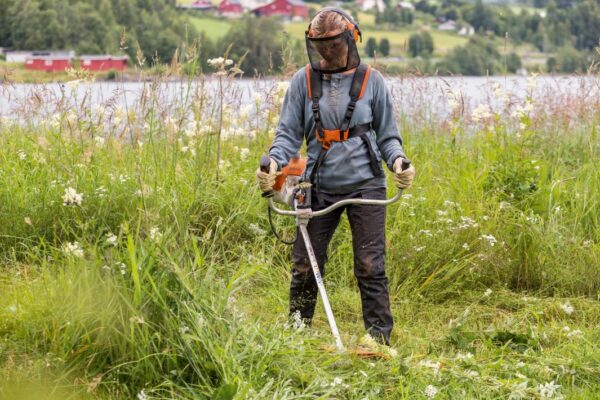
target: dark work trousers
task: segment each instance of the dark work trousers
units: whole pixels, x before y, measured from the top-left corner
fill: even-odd
[[[307,227],[321,273],[324,276],[324,266],[327,260],[327,248],[338,225],[342,212],[346,210],[352,233],[354,260],[354,274],[357,279],[361,297],[364,325],[368,332],[378,341],[388,344],[393,325],[385,267],[385,206],[367,205],[349,205],[337,209],[324,216],[312,218]],[[290,293],[290,315],[299,312],[304,321],[310,325],[316,304],[318,289],[303,240],[300,235],[293,246],[292,255],[293,263]],[[315,191],[312,192],[312,210],[322,209],[337,201],[349,198],[386,199],[386,188],[359,190],[349,195],[329,195],[320,197],[321,201],[317,201]]]

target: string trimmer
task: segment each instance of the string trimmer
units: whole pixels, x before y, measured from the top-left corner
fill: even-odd
[[[273,231],[278,238],[283,241],[275,231],[271,217],[271,210],[280,215],[296,217],[296,224],[304,242],[313,272],[323,304],[330,328],[335,340],[335,346],[339,352],[345,350],[328,298],[312,245],[307,230],[307,226],[311,218],[325,215],[340,207],[352,204],[371,205],[381,205],[386,206],[399,200],[403,192],[399,189],[395,196],[385,200],[363,199],[347,199],[339,201],[321,210],[313,211],[311,207],[311,183],[300,181],[306,165],[306,161],[297,155],[292,158],[287,166],[283,168],[275,183],[272,191],[264,193],[263,196],[268,198],[269,206],[269,218]],[[379,356],[384,358],[385,355],[375,351],[358,349],[351,352],[360,356],[367,357]],[[268,156],[262,156],[260,162],[260,169],[264,172],[269,172],[270,160]],[[291,210],[281,209],[276,206],[275,202],[291,206]],[[402,165],[402,171],[410,167],[410,160],[404,159]]]

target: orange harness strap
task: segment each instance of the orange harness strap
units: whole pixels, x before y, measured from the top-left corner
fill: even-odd
[[[360,64],[354,73],[350,91],[350,101],[341,128],[332,130],[323,128],[321,124],[319,101],[322,94],[322,78],[320,73],[312,70],[310,63],[305,66],[305,72],[307,83],[308,95],[312,100],[312,107],[316,130],[315,135],[317,139],[322,145],[325,150],[329,149],[332,142],[340,142],[346,140],[353,135],[353,129],[349,128],[350,123],[357,101],[363,97],[367,86],[370,75],[371,67],[366,64]]]

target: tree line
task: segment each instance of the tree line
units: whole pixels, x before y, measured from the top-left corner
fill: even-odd
[[[148,62],[155,60],[163,62],[170,61],[176,49],[187,38],[197,37],[197,31],[176,11],[173,0],[0,0],[0,46],[22,50],[39,50],[72,49],[79,54],[96,54],[105,53],[129,55],[133,60],[144,59]]]

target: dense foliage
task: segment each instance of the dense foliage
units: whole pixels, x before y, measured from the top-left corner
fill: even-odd
[[[440,73],[449,73],[478,76],[499,74],[507,72],[514,73],[521,67],[521,61],[518,55],[513,52],[505,56],[501,55],[494,43],[484,38],[474,37],[464,46],[460,46],[453,49],[436,65]]]
[[[408,44],[408,48],[409,54],[413,57],[421,56],[424,57],[429,57],[433,53],[434,49],[434,44],[433,39],[430,33],[426,31],[418,33],[413,34],[409,37]]]
[[[186,38],[193,39],[196,35],[194,27],[186,23],[186,20],[177,14],[172,0],[28,0],[0,0],[0,47],[8,47],[25,50],[74,49],[80,54],[85,53],[99,54],[125,52],[134,60],[144,58],[149,62],[157,57],[161,62],[170,61],[176,49]],[[137,57],[137,42],[144,56]]]

